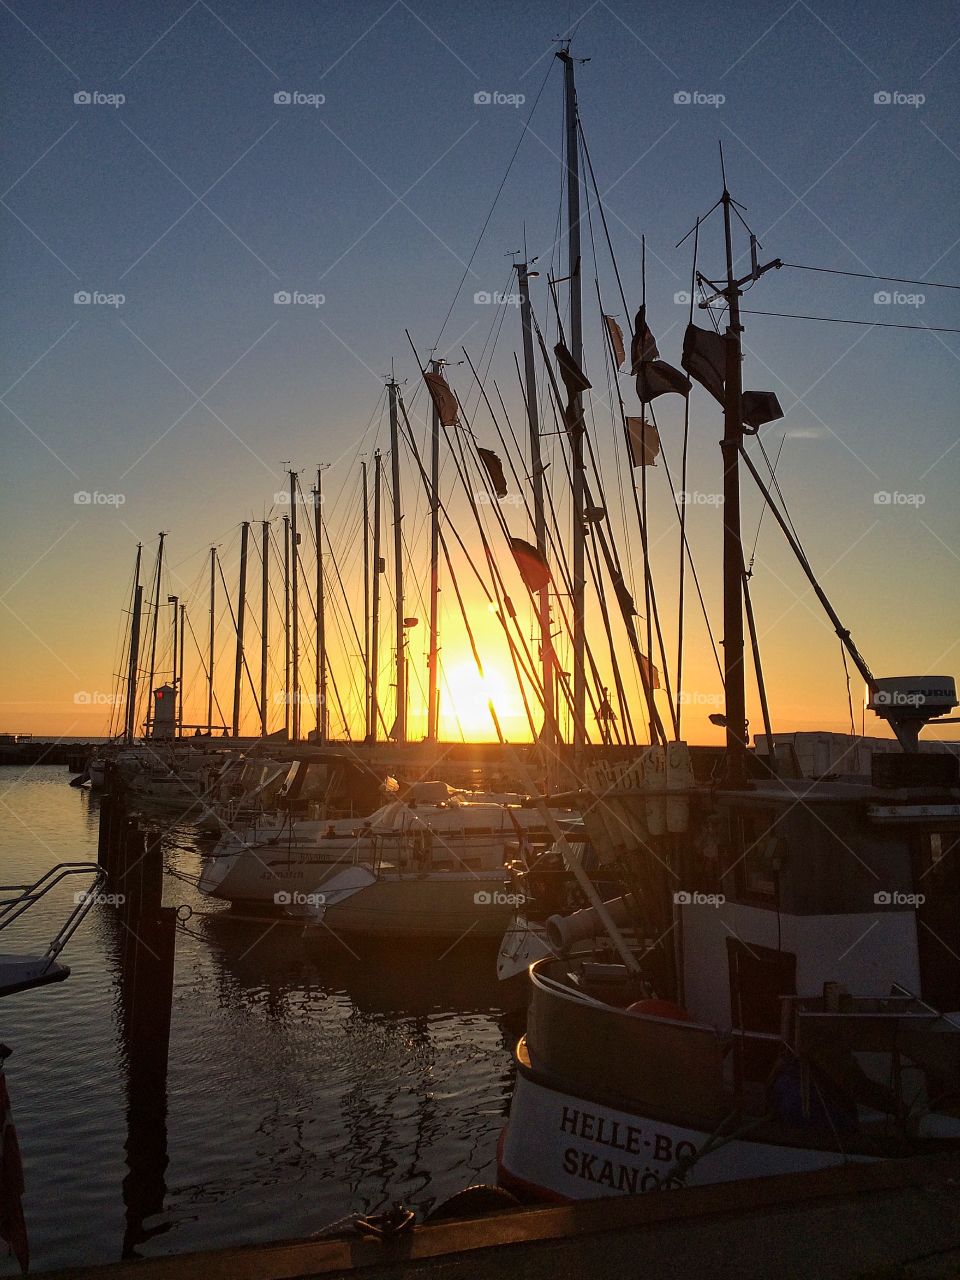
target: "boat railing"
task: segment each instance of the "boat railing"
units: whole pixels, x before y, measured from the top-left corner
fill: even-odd
[[[86,862],[65,862],[48,869],[38,880],[29,885],[0,885],[0,931],[4,930],[66,879],[75,876],[89,876],[93,878],[87,889],[74,895],[74,907],[43,953],[48,967],[52,964],[97,900],[97,891],[105,879],[105,872],[98,864]]]

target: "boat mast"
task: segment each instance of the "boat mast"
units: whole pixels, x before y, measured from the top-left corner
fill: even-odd
[[[322,472],[324,468],[322,463],[317,469],[317,483],[314,492],[314,509],[316,552],[316,599],[317,603],[316,662],[316,726],[317,742],[322,745],[326,743],[326,691],[327,669],[325,616],[325,594],[322,553],[323,524],[322,515],[323,496],[322,491]]]
[[[573,741],[575,757],[581,756],[586,742],[585,593],[586,588],[584,502],[585,482],[583,436],[584,432],[582,394],[578,392],[570,399],[570,420],[568,425],[571,441],[572,463],[573,554],[572,559],[573,616]],[[565,88],[568,245],[568,269],[570,296],[569,350],[575,365],[581,369],[583,362],[580,227],[580,189],[577,106],[573,59],[568,41],[557,55],[564,64]]]
[[[382,569],[381,550],[381,452],[378,448],[374,454],[373,535],[373,559],[371,646],[371,692],[370,741],[376,743],[379,714],[379,636],[380,614],[380,577]]]
[[[284,537],[284,632],[285,654],[284,683],[284,733],[288,742],[290,737],[290,685],[291,681],[290,618],[290,517],[285,513],[283,517]]]
[[[155,677],[155,665],[159,607],[160,588],[165,534],[161,530],[159,537],[153,595],[153,610],[151,622],[151,646],[145,732],[149,736],[153,715],[152,711],[153,699],[153,688]]]
[[[746,730],[743,611],[743,554],[740,513],[739,454],[743,442],[741,360],[740,287],[734,273],[731,220],[731,198],[725,182],[722,197],[726,262],[726,287],[724,293],[730,311],[725,337],[726,347],[724,414],[724,435],[721,444],[723,464],[723,635],[726,749],[725,780],[730,786],[742,786],[746,780]]]
[[[263,520],[261,524],[262,589],[261,612],[261,660],[260,683],[260,708],[261,736],[265,738],[268,732],[267,691],[268,679],[269,581],[269,532],[270,528],[269,521]]]
[[[529,278],[539,273],[529,271],[527,262],[517,263],[524,361],[525,395],[529,433],[536,546],[543,560],[547,561],[547,537],[544,498],[544,468],[542,458],[529,287]],[[538,593],[538,610],[544,717],[542,739],[551,745],[557,741],[554,683],[554,661],[551,635],[549,582]]]
[[[298,473],[291,469],[289,473],[291,514],[290,531],[291,588],[292,674],[292,735],[295,742],[300,738],[299,634],[298,583],[298,571],[299,553],[298,546],[296,488]]]
[[[369,538],[369,506],[366,459],[361,459],[362,488],[363,557],[364,577],[364,631],[363,642],[364,680],[364,741],[370,741],[371,733],[371,703],[370,622],[370,561]]]
[[[250,522],[242,521],[241,529],[238,599],[236,621],[236,646],[232,722],[232,733],[235,738],[239,735],[241,691],[241,680],[244,656],[244,638],[246,599],[247,557]]]
[[[177,736],[182,737],[183,726],[184,668],[186,605],[181,601],[179,605],[179,665],[177,673]]]
[[[396,380],[392,377],[388,384],[390,429],[391,467],[393,511],[395,622],[396,668],[396,712],[394,730],[394,740],[402,743],[406,741],[406,668],[403,583],[403,553],[402,542],[399,443],[397,400],[398,391]]]
[[[175,736],[179,736],[179,714],[178,710],[179,700],[178,665],[178,623],[179,597],[172,595],[167,598],[172,607],[172,680],[174,691],[174,730]]]
[[[431,480],[430,513],[430,625],[428,656],[428,700],[426,741],[435,743],[438,738],[438,690],[439,564],[439,526],[440,518],[439,485],[440,417],[435,400],[431,397],[432,404],[431,423]],[[441,359],[431,359],[431,371],[441,373],[446,362]]]
[[[216,546],[211,546],[210,551],[210,581],[209,654],[207,716],[208,733],[212,734],[213,722],[214,678],[215,634],[215,583],[217,552]]]
[[[130,645],[127,686],[127,699],[125,711],[125,724],[124,737],[127,744],[132,744],[135,734],[137,685],[138,679],[140,621],[142,605],[142,586],[140,582],[140,574],[142,554],[142,544],[138,542],[135,563],[133,602],[131,618]]]

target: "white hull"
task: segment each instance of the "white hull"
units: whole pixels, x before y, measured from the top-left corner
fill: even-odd
[[[549,1200],[568,1201],[637,1193],[680,1186],[695,1186],[826,1168],[846,1162],[840,1152],[774,1145],[742,1138],[726,1141],[691,1164],[682,1183],[675,1177],[677,1162],[701,1150],[711,1137],[709,1133],[617,1109],[555,1090],[526,1076],[521,1069],[517,1076],[509,1121],[504,1134],[499,1159],[500,1184]],[[851,1157],[865,1162],[869,1157]]]
[[[375,881],[323,910],[321,924],[311,927],[311,932],[341,932],[381,938],[444,938],[450,941],[500,937],[515,908],[504,874],[439,873],[414,875],[381,874]],[[323,892],[323,882],[316,887]]]

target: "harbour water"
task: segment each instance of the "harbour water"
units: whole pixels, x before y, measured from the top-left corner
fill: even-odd
[[[422,1212],[469,1184],[494,1180],[496,1144],[510,1103],[512,1024],[497,985],[493,953],[473,948],[355,955],[336,942],[310,947],[295,924],[237,918],[228,906],[202,898],[187,879],[165,876],[165,903],[194,909],[185,929],[178,930],[166,1096],[131,1099],[118,991],[118,955],[123,927],[110,904],[97,904],[64,953],[72,974],[65,983],[9,997],[0,1004],[0,1040],[14,1050],[5,1067],[24,1162],[26,1218],[35,1270],[315,1234],[351,1214],[378,1210],[399,1199]],[[0,776],[5,818],[0,830],[0,864],[4,883],[29,883],[58,861],[96,859],[98,801],[87,792],[71,789],[63,768],[7,769]],[[3,934],[2,951],[42,950],[70,908],[75,886],[68,884]],[[189,827],[168,832],[165,865],[189,878],[198,872],[198,845]],[[0,1274],[18,1274],[14,1259],[2,1257]]]

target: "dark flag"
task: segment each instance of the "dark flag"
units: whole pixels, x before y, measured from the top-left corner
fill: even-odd
[[[507,486],[501,461],[493,451],[478,446],[477,451],[487,473],[491,484],[498,498],[503,498],[507,492]]]
[[[676,393],[686,397],[690,389],[690,380],[679,370],[660,359],[649,362],[643,362],[636,381],[637,393],[642,403],[648,403],[659,396],[668,393]]]
[[[524,583],[532,591],[540,591],[550,583],[550,572],[547,563],[536,547],[518,537],[510,537],[511,550]]]
[[[659,672],[656,666],[652,664],[646,656],[641,654],[640,659],[641,670],[643,675],[645,684],[652,690],[656,690],[661,688],[660,677]]]
[[[455,395],[441,374],[436,372],[425,372],[423,376],[427,385],[443,426],[448,427],[456,426],[458,419],[458,405]]]
[[[613,316],[603,316],[618,370],[622,367],[625,359],[625,353],[623,333],[619,324]]]
[[[687,327],[684,338],[681,366],[723,405],[724,400],[726,361],[726,339],[712,330],[702,329],[691,323]]]
[[[782,408],[776,395],[771,392],[744,392],[742,396],[742,410],[741,414],[743,423],[756,431],[764,424],[784,417]]]
[[[641,306],[636,315],[634,331],[631,344],[631,372],[635,375],[640,374],[642,363],[660,360],[660,354],[655,340],[646,322],[645,313],[645,307]]]
[[[559,364],[560,374],[569,398],[573,399],[576,395],[591,388],[591,384],[573,358],[570,352],[563,343],[557,343],[554,349]]]
[[[629,417],[626,419],[632,464],[634,468],[647,465],[655,465],[655,461],[660,451],[660,441],[657,426],[638,417]]]

